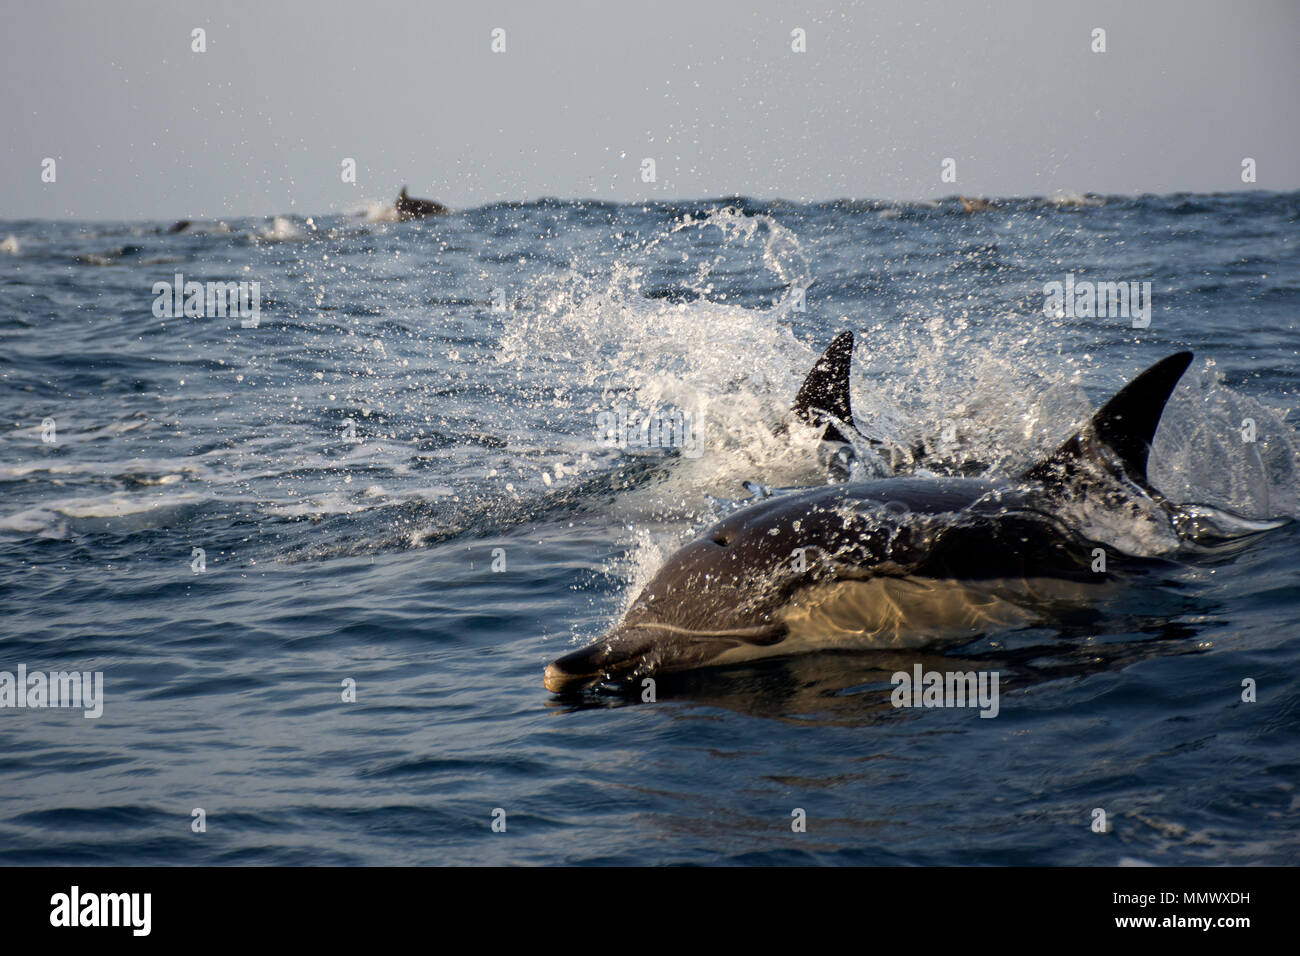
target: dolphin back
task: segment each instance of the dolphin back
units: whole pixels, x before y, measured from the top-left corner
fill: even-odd
[[[1131,381],[1095,413],[1086,425],[1063,443],[1055,452],[1026,471],[1021,477],[1051,486],[1068,483],[1087,473],[1085,466],[1110,472],[1135,483],[1148,492],[1154,492],[1147,479],[1149,452],[1164,409],[1174,388],[1192,361],[1193,353],[1185,351],[1174,354],[1154,364]]]
[[[797,418],[807,424],[817,426],[825,424],[824,441],[849,442],[836,426],[834,419],[850,428],[854,427],[850,399],[850,374],[854,339],[852,331],[844,331],[835,337],[806,378],[795,398],[792,411]]]

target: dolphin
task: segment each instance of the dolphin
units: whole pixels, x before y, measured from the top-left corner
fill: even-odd
[[[407,188],[404,184],[395,202],[395,207],[399,221],[407,221],[414,219],[447,214],[451,212],[450,208],[435,201],[408,197]]]
[[[919,439],[905,445],[878,435],[858,423],[850,402],[850,375],[854,338],[851,330],[837,334],[802,384],[791,409],[791,417],[822,430],[817,456],[833,479],[842,480],[851,476],[855,465],[872,477],[892,476],[905,469],[923,467],[933,471],[970,476],[988,471],[988,463],[941,456],[933,440]]]
[[[834,479],[849,478],[855,463],[863,465],[870,474],[879,477],[893,473],[899,462],[914,463],[924,452],[924,444],[918,443],[913,449],[904,449],[864,430],[858,425],[850,402],[850,375],[854,342],[853,332],[847,330],[836,335],[805,379],[790,409],[790,418],[821,430],[818,457]],[[781,422],[777,431],[786,429],[789,422]]]
[[[1038,620],[1053,603],[1085,603],[1116,579],[1111,567],[1139,561],[1080,532],[1080,509],[1098,509],[1121,524],[1154,521],[1172,533],[1204,531],[1212,536],[1223,513],[1175,506],[1148,483],[1149,450],[1166,403],[1194,356],[1185,350],[1159,361],[1132,380],[1048,457],[1008,479],[908,476],[852,481],[768,497],[723,519],[672,555],[639,594],[616,627],[602,639],[550,662],[543,685],[556,694],[600,683],[623,683],[660,673],[831,649],[900,649],[973,639],[981,633]],[[797,396],[793,414],[806,423],[825,426],[824,440],[836,444],[857,433],[847,391],[852,334],[839,335],[812,371]],[[1241,520],[1221,536],[1265,530],[1277,524]]]

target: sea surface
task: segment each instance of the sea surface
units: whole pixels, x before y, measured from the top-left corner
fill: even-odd
[[[104,710],[0,708],[0,862],[7,864],[1285,864],[1300,861],[1300,535],[1295,522],[1206,551],[1175,549],[1148,528],[1091,529],[1127,553],[1159,556],[1160,568],[1050,622],[983,634],[956,648],[818,654],[662,679],[653,702],[608,691],[559,699],[541,685],[546,662],[603,634],[671,551],[764,486],[785,490],[828,481],[813,435],[787,425],[789,403],[821,349],[843,328],[858,335],[852,392],[859,421],[903,450],[941,434],[993,475],[1013,475],[1060,443],[1098,405],[1148,364],[1182,348],[1197,354],[1167,409],[1152,455],[1151,482],[1176,502],[1206,504],[1252,519],[1300,513],[1296,403],[1300,366],[1300,192],[1020,198],[968,213],[956,196],[936,203],[755,201],[740,197],[644,205],[550,200],[459,210],[446,217],[400,224],[373,206],[348,215],[264,217],[192,224],[0,221],[0,670],[102,672]],[[917,664],[1000,671],[1000,713],[891,707],[891,674]],[[1151,283],[1150,324],[1052,307],[1044,285],[1071,281]],[[156,285],[182,281],[259,283],[258,317],[172,315]],[[704,439],[698,456],[671,442],[612,442],[600,423],[640,413],[688,415]]]

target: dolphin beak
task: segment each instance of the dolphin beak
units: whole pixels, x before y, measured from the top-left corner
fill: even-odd
[[[630,627],[617,629],[595,643],[560,657],[547,666],[544,677],[544,684],[547,690],[558,693],[600,680],[625,678],[635,675],[640,668],[647,665],[652,652],[656,646],[655,634],[644,629]]]
[[[560,693],[600,681],[625,681],[667,670],[699,666],[713,659],[738,641],[716,633],[685,631],[655,624],[632,624],[618,627],[597,642],[558,658],[546,667],[543,684],[551,692]]]
[[[567,671],[557,661],[547,665],[544,676],[544,685],[549,692],[560,694],[567,688],[584,681],[584,676],[573,674]]]

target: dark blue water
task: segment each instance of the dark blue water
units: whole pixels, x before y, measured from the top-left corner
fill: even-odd
[[[78,709],[0,709],[0,860],[9,863],[539,863],[1202,864],[1295,862],[1300,848],[1300,533],[1293,524],[1206,555],[1174,551],[1149,529],[1103,528],[1124,550],[1160,556],[1161,568],[1047,625],[986,634],[957,649],[815,655],[665,679],[653,705],[611,696],[559,701],[541,687],[545,663],[607,629],[668,552],[746,496],[745,480],[787,487],[825,482],[814,445],[778,427],[804,373],[836,330],[859,334],[853,393],[859,417],[904,443],[952,424],[970,454],[1008,475],[1056,445],[1097,404],[1149,363],[1183,347],[1197,352],[1157,435],[1151,480],[1177,502],[1204,502],[1249,517],[1297,515],[1298,193],[1027,199],[968,215],[955,198],[936,205],[725,201],[639,206],[551,201],[485,207],[413,224],[352,217],[238,220],[166,235],[170,223],[0,222],[0,669],[103,671],[104,715],[86,720]],[[889,707],[890,671],[968,661],[1004,674],[1000,715]],[[706,448],[698,459],[602,445],[596,417],[620,407],[687,409],[705,424]],[[155,317],[153,285],[179,272],[192,281],[260,281],[261,320]],[[1043,284],[1075,279],[1152,283],[1151,322],[1044,313]],[[1092,832],[1093,808],[1106,810],[1109,833]],[[792,809],[807,811],[807,833],[791,832]],[[1257,681],[1258,701],[1242,702],[1243,679]],[[206,811],[206,833],[191,831],[193,809]]]

